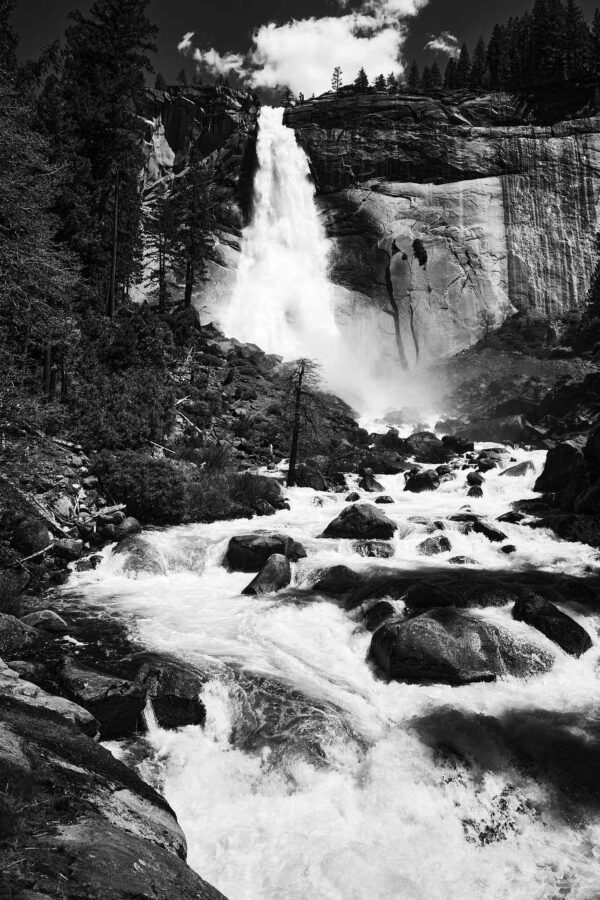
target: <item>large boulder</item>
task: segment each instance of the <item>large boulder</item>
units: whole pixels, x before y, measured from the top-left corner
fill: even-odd
[[[47,526],[42,520],[32,516],[23,519],[13,532],[12,541],[12,546],[26,556],[41,552],[51,544],[51,540]]]
[[[418,553],[425,556],[431,556],[452,551],[452,546],[449,539],[444,535],[438,535],[427,539],[420,543],[417,548]]]
[[[503,585],[492,581],[468,578],[436,580],[423,579],[410,586],[405,596],[406,606],[412,611],[421,611],[441,607],[451,606],[462,609],[496,607],[501,607],[516,601],[516,595]]]
[[[0,658],[8,661],[19,658],[23,654],[37,649],[42,645],[43,640],[39,632],[34,628],[11,615],[0,614]]]
[[[563,491],[568,483],[577,475],[586,471],[586,463],[580,447],[572,441],[565,441],[548,451],[543,472],[537,479],[534,486],[534,490],[541,493],[554,493]]]
[[[64,538],[55,540],[52,547],[52,551],[53,555],[68,562],[72,562],[78,560],[81,556],[83,549],[83,541],[78,539]]]
[[[535,628],[552,641],[557,644],[568,654],[578,657],[592,647],[592,641],[587,631],[569,616],[539,594],[533,592],[528,595],[520,597],[514,606],[512,614],[516,620],[525,622]]]
[[[123,567],[123,572],[135,574],[167,575],[167,569],[165,561],[159,549],[146,539],[138,535],[132,535],[120,541],[113,549],[112,553],[119,556],[126,555]]]
[[[298,487],[303,487],[310,488],[316,491],[328,491],[328,485],[327,480],[323,474],[315,468],[310,467],[304,464],[302,464],[296,467],[295,476],[295,482]]]
[[[206,679],[203,673],[190,663],[177,659],[166,654],[148,652],[144,651],[127,656],[119,664],[117,668],[120,675],[142,688],[146,696],[150,698],[154,714],[158,723],[161,727],[169,729],[192,725],[204,725],[206,717],[206,709],[200,697]]]
[[[122,520],[119,524],[115,525],[115,529],[114,536],[115,540],[120,541],[127,537],[138,534],[142,531],[142,527],[139,521],[130,515]]]
[[[540,646],[522,639],[508,629],[452,608],[432,609],[411,619],[395,619],[386,623],[374,633],[371,644],[371,655],[390,678],[419,684],[442,683],[457,686],[483,681],[488,682],[507,675],[525,677],[545,672],[552,666],[553,656]]]
[[[360,503],[345,508],[336,519],[329,524],[321,536],[327,538],[372,539],[389,540],[397,530],[398,526],[374,505],[366,503]]]
[[[225,559],[226,564],[233,570],[247,572],[259,572],[273,554],[285,556],[291,563],[307,556],[304,547],[298,542],[284,534],[257,531],[257,532],[238,535],[230,539]]]
[[[433,433],[424,431],[412,434],[405,442],[405,452],[410,456],[414,457],[418,462],[434,464],[446,462],[453,454],[452,450],[446,445]]]
[[[421,472],[414,472],[410,474],[406,482],[405,491],[418,493],[437,490],[440,485],[440,479],[438,473],[434,469]]]
[[[501,542],[507,539],[507,535],[503,532],[481,519],[476,518],[472,523],[472,530],[476,533],[484,535],[490,542]]]
[[[359,482],[358,487],[362,490],[371,493],[382,492],[384,489],[382,485],[375,479],[373,471],[371,468],[364,468],[362,477]]]
[[[291,581],[291,567],[288,558],[282,554],[273,554],[269,558],[258,574],[242,592],[244,595],[260,595],[275,592],[288,586]]]
[[[92,714],[82,707],[65,698],[49,694],[37,685],[20,677],[19,672],[12,668],[7,667],[0,659],[0,696],[12,698],[31,707],[54,712],[71,722],[92,738],[99,737],[99,729],[98,724]]]
[[[21,602],[19,598],[30,582],[30,577],[29,572],[24,568],[17,567],[13,568],[0,569],[0,612],[14,614],[18,614],[21,609]]]
[[[139,729],[146,700],[146,692],[142,686],[121,678],[78,665],[70,660],[64,660],[60,667],[58,675],[61,686],[70,699],[87,709],[96,718],[100,725],[102,739],[106,740],[129,736]]]
[[[21,621],[35,628],[48,632],[58,634],[64,634],[69,631],[69,627],[62,617],[52,610],[45,609],[30,613],[22,617]]]
[[[314,583],[313,590],[317,592],[335,596],[339,596],[354,590],[358,583],[359,578],[356,572],[343,565],[338,565],[325,570],[319,574],[318,580]]]
[[[534,464],[530,459],[509,467],[499,474],[502,477],[522,477],[527,475],[531,472],[535,470]]]

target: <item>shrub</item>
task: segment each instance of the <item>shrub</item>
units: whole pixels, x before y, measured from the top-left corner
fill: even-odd
[[[192,479],[187,470],[168,460],[152,458],[143,454],[130,451],[115,453],[104,452],[98,455],[94,462],[94,472],[100,480],[105,491],[118,502],[125,503],[129,514],[139,519],[142,524],[170,525],[182,524],[186,517],[187,505],[186,498]]]

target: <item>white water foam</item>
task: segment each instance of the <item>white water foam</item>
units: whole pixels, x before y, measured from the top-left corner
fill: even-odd
[[[147,645],[195,661],[212,672],[203,694],[208,714],[207,725],[167,733],[153,724],[149,735],[160,759],[162,787],[187,835],[190,863],[231,900],[366,900],[503,900],[507,896],[520,900],[593,900],[600,884],[600,819],[592,808],[570,818],[559,809],[550,787],[516,764],[511,749],[492,724],[513,716],[521,730],[566,718],[572,732],[598,725],[599,701],[597,617],[588,610],[569,608],[594,639],[594,648],[577,661],[557,650],[555,667],[543,677],[456,688],[385,683],[366,661],[371,636],[357,620],[324,597],[310,600],[301,591],[318,568],[342,562],[358,569],[373,565],[444,565],[456,553],[476,558],[485,568],[541,569],[577,575],[599,564],[588,546],[563,542],[547,532],[504,523],[500,526],[518,549],[510,560],[480,534],[461,535],[453,522],[446,522],[453,552],[428,560],[418,556],[417,545],[426,535],[426,527],[407,521],[416,515],[440,519],[459,511],[467,501],[465,480],[459,471],[458,479],[429,494],[405,494],[400,475],[381,478],[394,503],[383,510],[400,525],[393,559],[372,561],[356,555],[350,541],[322,540],[318,536],[344,505],[343,498],[302,489],[288,491],[292,507],[270,519],[187,526],[147,535],[177,564],[167,576],[125,577],[121,558],[108,552],[96,572],[79,574],[71,591],[132,618],[132,629]],[[247,748],[232,740],[240,715],[238,691],[232,687],[231,667],[293,687],[318,704],[334,704],[359,740],[324,733],[326,759],[319,764],[303,754],[278,756],[274,747]],[[244,597],[240,592],[252,576],[228,572],[221,564],[230,535],[263,528],[288,533],[304,543],[309,556],[294,567],[295,590],[280,596]],[[475,510],[494,519],[516,499],[533,497],[532,485],[543,464],[544,454],[515,451],[516,459],[533,458],[537,472],[515,479],[488,472],[483,499],[471,502]],[[424,731],[438,727],[448,742],[464,746],[464,758],[440,755],[423,739]],[[512,622],[508,608],[481,612],[530,637],[540,636],[526,625]],[[183,571],[181,547],[206,547],[204,567],[190,554],[190,571]]]

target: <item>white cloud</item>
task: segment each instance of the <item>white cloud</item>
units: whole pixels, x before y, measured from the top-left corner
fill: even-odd
[[[415,16],[430,0],[363,0],[359,10],[345,12],[338,16],[293,20],[281,25],[270,23],[258,27],[252,38],[252,46],[245,57],[236,53],[221,53],[213,48],[194,50],[194,57],[200,67],[214,74],[224,74],[233,70],[251,87],[279,88],[287,85],[296,93],[319,94],[329,89],[333,67],[341,66],[345,83],[352,81],[362,66],[372,80],[378,74],[401,70],[400,52],[405,38],[405,19]],[[193,33],[187,33],[179,45],[179,51],[190,53]],[[341,8],[347,11],[350,0],[337,0]]]
[[[460,47],[458,38],[450,32],[444,32],[436,36],[432,36],[425,46],[426,49],[447,54],[449,57],[456,58],[460,55]]]
[[[183,37],[177,48],[179,52],[184,53],[188,53],[192,48],[192,42],[195,32],[187,32]]]

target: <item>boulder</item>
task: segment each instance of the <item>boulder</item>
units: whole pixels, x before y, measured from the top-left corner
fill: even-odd
[[[527,475],[535,469],[533,462],[528,460],[505,469],[506,470],[500,473],[500,477],[522,477]]]
[[[519,524],[527,517],[522,513],[515,511],[508,511],[508,512],[497,517],[496,521],[504,523],[513,524]]]
[[[354,590],[358,584],[359,578],[356,572],[343,565],[338,565],[325,570],[319,575],[318,580],[314,583],[313,590],[317,592],[335,596],[338,596]]]
[[[268,560],[257,575],[242,592],[244,595],[260,595],[275,592],[288,586],[291,581],[291,568],[290,563],[286,556],[282,554],[272,554]]]
[[[600,469],[600,425],[596,425],[591,431],[589,435],[583,450],[583,455],[586,461],[595,469]]]
[[[284,556],[292,562],[296,562],[301,558],[306,558],[307,554],[304,548],[301,544],[284,534],[257,531],[236,536],[230,539],[225,559],[226,564],[234,571],[251,572],[259,572],[271,556],[275,554]]]
[[[371,632],[376,631],[383,623],[396,615],[396,611],[393,605],[387,601],[380,601],[373,606],[366,612],[364,622],[366,629]]]
[[[449,559],[448,562],[453,565],[479,565],[478,561],[466,556],[457,556]]]
[[[92,714],[82,707],[65,698],[51,695],[35,684],[20,677],[19,672],[12,668],[6,667],[0,664],[0,697],[10,697],[30,707],[46,710],[56,713],[71,722],[83,732],[93,738],[97,738],[99,734],[99,726]]]
[[[451,449],[447,446],[433,433],[424,431],[415,433],[405,440],[405,452],[410,456],[414,457],[418,462],[434,464],[446,462],[453,453]]]
[[[433,470],[427,470],[427,471],[411,473],[408,478],[405,487],[405,491],[418,493],[437,490],[440,485],[440,480],[438,474]]]
[[[431,556],[452,551],[452,546],[448,538],[444,534],[427,539],[418,545],[417,549],[420,554],[426,556]]]
[[[508,544],[500,548],[501,552],[505,554],[506,555],[511,555],[517,552],[517,548],[516,546],[511,544]]]
[[[441,438],[443,445],[459,455],[463,455],[470,452],[473,452],[475,448],[474,443],[453,435],[446,435]]]
[[[382,485],[375,479],[372,469],[368,468],[363,470],[363,474],[358,485],[361,490],[371,493],[382,492],[384,489]]]
[[[119,556],[126,555],[126,559],[122,567],[125,573],[138,574],[167,575],[167,567],[164,559],[159,549],[146,539],[138,535],[132,535],[121,540],[113,549],[112,553]]]
[[[127,537],[138,534],[142,531],[142,527],[139,521],[135,517],[128,516],[121,521],[120,523],[115,525],[114,537],[116,541],[120,541]]]
[[[30,626],[52,633],[63,634],[69,632],[69,627],[65,621],[56,613],[50,610],[43,610],[34,612],[22,617],[21,621]]]
[[[99,555],[94,555],[78,561],[75,567],[77,572],[84,572],[91,571],[95,570],[102,561],[102,557]]]
[[[471,486],[480,486],[485,483],[485,479],[483,475],[479,472],[469,472],[467,475],[467,483]]]
[[[576,495],[572,505],[573,513],[596,516],[600,514],[600,485],[599,483],[586,487]]]
[[[22,553],[27,556],[37,553],[45,549],[51,544],[51,540],[48,529],[43,521],[32,516],[23,519],[13,532],[12,541],[13,547]]]
[[[566,653],[578,657],[584,653],[592,647],[592,641],[587,631],[569,616],[560,610],[551,602],[533,592],[518,599],[511,613],[516,620],[525,622],[535,628],[563,649]]]
[[[355,502],[360,501],[361,498],[359,493],[357,492],[352,492],[345,497],[345,502]]]
[[[472,529],[475,533],[482,534],[491,542],[502,542],[507,539],[507,535],[483,520],[475,518],[472,524]]]
[[[52,547],[52,552],[55,557],[71,562],[78,560],[82,554],[83,548],[83,541],[67,538],[55,540]]]
[[[14,614],[19,614],[21,607],[20,596],[27,587],[30,581],[30,574],[25,568],[20,568],[0,569],[0,612]]]
[[[552,665],[554,657],[543,648],[516,635],[508,629],[494,624],[469,613],[450,608],[433,609],[411,619],[395,619],[382,625],[374,634],[371,643],[371,656],[390,678],[419,684],[442,683],[457,686],[480,682],[489,682],[506,675],[525,677],[546,672]]]
[[[295,477],[296,485],[300,487],[310,488],[316,491],[328,491],[328,484],[326,478],[321,472],[305,465],[300,465],[296,467]]]
[[[477,485],[474,485],[468,489],[467,495],[468,497],[480,499],[483,497],[483,491],[481,487]]]
[[[502,607],[515,602],[517,598],[514,593],[503,585],[493,582],[462,577],[458,580],[455,576],[444,580],[433,580],[425,579],[412,584],[406,592],[405,601],[408,608],[412,610],[426,610],[438,607],[453,607],[464,609],[495,607]]]
[[[0,658],[8,661],[19,658],[22,654],[38,649],[43,643],[42,635],[34,628],[11,615],[0,614]]]
[[[353,550],[360,555],[367,558],[392,558],[395,554],[395,550],[394,545],[386,541],[374,540],[368,541],[358,541],[353,544]]]
[[[139,652],[125,657],[119,664],[117,671],[125,678],[142,688],[151,701],[154,714],[159,725],[163,728],[172,729],[192,725],[204,725],[206,718],[206,708],[199,696],[203,690],[206,679],[202,672],[190,663],[165,654],[148,652]]]
[[[537,479],[534,486],[534,490],[541,493],[554,493],[562,491],[569,482],[577,475],[586,471],[586,463],[580,448],[574,442],[566,441],[548,451],[543,472]]]
[[[59,669],[58,676],[62,688],[72,700],[87,709],[99,722],[102,741],[125,737],[134,733],[139,729],[146,700],[145,691],[142,686],[109,674],[100,672],[74,663],[70,660],[64,660]]]
[[[397,530],[398,526],[373,505],[365,503],[361,503],[346,507],[335,520],[328,525],[321,537],[326,538],[374,539],[389,540]]]
[[[381,505],[389,505],[395,502],[392,497],[388,495],[384,495],[375,499],[375,503]]]

